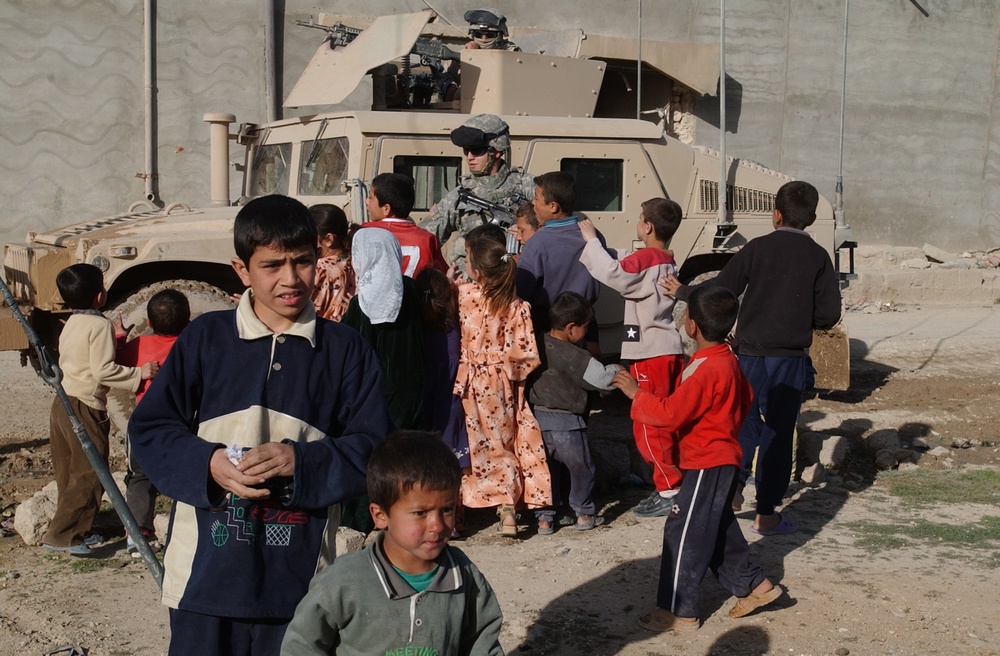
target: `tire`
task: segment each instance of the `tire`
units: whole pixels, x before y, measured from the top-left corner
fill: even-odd
[[[114,321],[121,312],[125,327],[132,326],[127,338],[132,339],[144,333],[150,332],[146,315],[146,305],[152,296],[165,289],[175,289],[185,294],[190,304],[192,319],[206,312],[235,307],[228,293],[217,287],[208,283],[190,280],[168,280],[147,285],[128,295],[105,313],[108,318]],[[112,427],[110,460],[113,466],[112,471],[125,469],[124,445],[127,423],[134,407],[134,396],[124,390],[110,389],[108,397],[108,412]]]
[[[684,355],[689,358],[693,354],[696,349],[695,341],[687,335],[684,326],[684,319],[687,309],[687,303],[678,299],[674,304],[673,314],[675,325],[680,333],[684,347]],[[685,283],[687,285],[696,285],[707,281],[716,277],[720,273],[720,269],[703,273],[690,280]]]

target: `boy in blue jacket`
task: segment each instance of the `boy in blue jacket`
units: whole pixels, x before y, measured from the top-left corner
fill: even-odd
[[[296,200],[276,195],[251,200],[238,214],[234,223],[235,271],[248,289],[235,310],[209,313],[193,321],[176,342],[156,384],[150,387],[128,425],[134,453],[156,488],[175,500],[164,558],[163,603],[170,608],[171,636],[169,654],[231,655],[277,653],[287,625],[314,574],[332,561],[341,501],[363,493],[367,460],[376,443],[390,430],[378,362],[372,349],[350,328],[317,318],[310,300],[316,263],[317,231],[307,208]]]

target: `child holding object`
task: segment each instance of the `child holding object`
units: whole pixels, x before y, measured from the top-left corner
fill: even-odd
[[[677,274],[678,269],[668,244],[682,221],[682,210],[676,202],[663,198],[653,198],[642,203],[636,233],[644,247],[619,260],[614,259],[600,243],[596,229],[588,219],[580,222],[580,231],[587,242],[579,259],[594,278],[620,293],[624,299],[624,319],[621,357],[630,362],[629,371],[642,388],[656,396],[668,396],[677,388],[684,365],[683,343],[673,318],[674,298],[660,292],[656,283],[661,276]],[[639,453],[652,468],[655,491],[633,510],[638,517],[659,517],[668,515],[683,475],[678,465],[677,440],[676,434],[636,421],[632,430]]]
[[[272,194],[249,201],[234,219],[234,271],[248,288],[235,310],[207,313],[195,319],[179,337],[156,380],[133,414],[128,428],[137,460],[160,491],[175,500],[164,558],[162,602],[170,608],[170,656],[220,656],[277,653],[286,627],[314,574],[334,560],[341,501],[364,493],[367,458],[391,428],[383,397],[381,371],[375,353],[354,330],[316,317],[310,298],[315,274],[317,233],[308,209],[295,199]]]
[[[554,500],[559,501],[561,472],[565,468],[569,474],[569,505],[576,515],[575,529],[589,530],[603,523],[604,518],[597,515],[592,496],[595,471],[588,444],[586,418],[589,391],[612,390],[612,380],[621,367],[617,365],[603,365],[577,344],[583,341],[594,314],[592,306],[580,294],[565,292],[556,298],[549,311],[550,329],[544,337],[544,354],[541,372],[531,385],[529,395],[535,416],[541,428],[551,475]],[[556,507],[535,510],[539,535],[553,534]]]
[[[731,506],[738,481],[741,452],[738,440],[739,428],[749,409],[753,393],[725,339],[736,320],[739,304],[735,294],[722,287],[703,287],[691,292],[684,330],[698,344],[675,393],[664,399],[642,389],[625,371],[617,374],[613,384],[632,400],[632,419],[680,433],[680,464],[685,474],[665,524],[656,608],[638,619],[641,626],[652,631],[696,631],[701,625],[698,588],[706,572],[710,569],[725,588],[738,598],[728,614],[739,618],[778,599],[782,591],[767,579],[762,569],[749,561],[749,549]]]
[[[462,398],[469,438],[471,470],[463,476],[461,502],[468,507],[497,507],[500,520],[498,531],[505,537],[517,537],[516,505],[522,504],[530,509],[548,506],[552,503],[550,478],[540,429],[528,405],[525,393],[526,378],[540,363],[529,304],[517,298],[514,284],[516,264],[503,245],[487,237],[466,239],[467,271],[473,282],[459,286],[459,311],[461,319],[461,355],[454,392]]]

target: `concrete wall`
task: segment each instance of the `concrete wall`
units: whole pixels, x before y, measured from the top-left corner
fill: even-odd
[[[859,240],[904,245],[931,242],[954,251],[1000,244],[1000,127],[997,82],[999,0],[916,0],[930,15],[926,17],[908,0],[855,1],[851,4],[844,159],[845,208]],[[143,195],[143,108],[142,3],[131,0],[26,0],[0,3],[0,241],[19,241],[27,230],[39,230],[121,211]],[[813,183],[832,199],[837,168],[843,45],[844,0],[743,0],[727,4],[727,73],[729,153],[757,161]],[[263,87],[263,21],[265,0],[174,0],[156,3],[159,197],[165,201],[208,202],[206,112],[231,112],[241,121],[263,121],[266,115]],[[579,27],[588,33],[635,34],[637,1],[557,0],[545,3],[522,0],[490,0],[516,25],[558,28]],[[416,11],[427,6],[420,0],[343,0],[322,4],[291,0],[274,0],[282,17],[283,98],[320,42],[320,34],[293,24],[323,11],[364,14]],[[714,43],[718,40],[718,2],[644,0],[644,34],[668,40]],[[718,147],[718,99],[706,96],[695,104],[697,143]],[[435,0],[431,4],[456,24],[472,2]]]

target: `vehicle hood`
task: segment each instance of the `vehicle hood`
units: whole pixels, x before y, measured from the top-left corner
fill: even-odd
[[[67,247],[83,239],[96,241],[179,233],[189,238],[196,233],[215,234],[224,231],[231,232],[233,220],[239,207],[190,208],[173,206],[168,211],[159,209],[153,211],[133,212],[110,216],[35,234],[31,242],[38,244]]]

